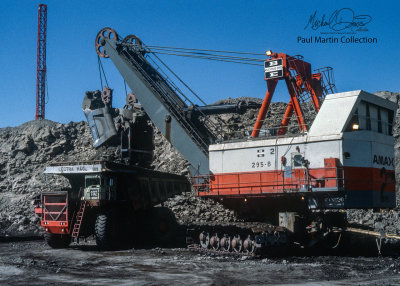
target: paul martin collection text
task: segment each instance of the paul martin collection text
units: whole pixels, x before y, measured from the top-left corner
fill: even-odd
[[[333,43],[354,44],[371,44],[378,43],[378,39],[374,37],[367,37],[345,36],[336,37],[332,36],[328,37],[318,36],[314,36],[306,37],[298,36],[297,39],[297,43],[301,43],[305,44],[310,43],[323,43],[321,44],[328,43]]]

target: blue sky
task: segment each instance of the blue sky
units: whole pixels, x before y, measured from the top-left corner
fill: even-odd
[[[0,127],[16,126],[33,119],[35,114],[36,74],[37,7],[40,2],[48,5],[47,63],[49,100],[46,106],[46,118],[54,121],[63,122],[84,120],[81,105],[85,90],[100,89],[97,55],[94,50],[94,39],[100,29],[107,26],[112,27],[123,37],[129,34],[136,34],[148,45],[227,50],[262,53],[269,49],[290,54],[300,54],[315,68],[331,65],[334,69],[338,91],[361,89],[371,92],[382,90],[399,91],[400,49],[400,23],[397,16],[400,6],[397,1],[360,2],[338,1],[302,1],[302,5],[280,1],[134,1],[15,1],[1,0],[0,5],[0,22],[3,32],[0,60],[1,78],[1,96]],[[161,56],[166,63],[208,103],[212,103],[222,98],[247,96],[263,98],[266,90],[262,67],[210,62],[201,60]],[[377,37],[378,44],[302,44],[297,42],[297,36],[309,37],[319,35],[319,32],[304,28],[311,14],[317,10],[318,15],[327,14],[342,8],[351,8],[357,14],[369,14],[373,19],[367,26],[369,32],[359,32],[356,36]],[[123,80],[109,59],[103,61],[108,80],[114,91],[114,106],[122,107],[125,100]],[[280,81],[273,101],[288,101],[288,95],[284,83]]]

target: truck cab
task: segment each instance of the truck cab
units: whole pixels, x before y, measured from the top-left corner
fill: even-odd
[[[101,201],[116,200],[116,180],[114,177],[101,174],[89,174],[85,176],[84,200],[89,201],[90,204],[98,205]]]

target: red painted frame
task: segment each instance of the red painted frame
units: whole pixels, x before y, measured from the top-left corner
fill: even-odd
[[[320,73],[312,74],[310,64],[296,57],[293,57],[283,53],[273,53],[267,61],[282,59],[283,69],[283,77],[280,78],[266,79],[267,83],[267,91],[258,115],[257,120],[253,128],[251,137],[258,137],[261,129],[277,84],[279,80],[285,80],[290,96],[290,101],[288,105],[283,119],[282,120],[278,135],[285,135],[287,127],[294,110],[296,116],[298,125],[301,132],[307,131],[303,113],[301,109],[299,97],[305,90],[310,93],[312,102],[317,113],[320,108],[320,99],[322,95],[322,90],[321,83],[322,77]],[[297,74],[294,78],[290,72],[292,70]]]

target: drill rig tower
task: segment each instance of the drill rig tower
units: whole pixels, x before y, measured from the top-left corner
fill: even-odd
[[[47,23],[47,5],[43,4],[39,4],[38,11],[38,29],[37,52],[37,69],[36,92],[36,112],[35,119],[40,120],[45,118],[45,99],[46,77],[46,45]]]

